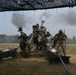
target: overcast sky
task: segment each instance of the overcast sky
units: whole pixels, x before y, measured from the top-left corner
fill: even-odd
[[[14,13],[19,14],[25,15],[21,18],[20,16],[21,20],[22,18],[26,20],[24,20],[25,22],[25,28],[23,27],[25,29],[23,29],[26,34],[30,34],[32,31],[32,25],[34,25],[38,23],[41,24],[41,20],[45,20],[44,26],[48,29],[46,30],[49,31],[53,36],[57,33],[59,29],[61,29],[65,30],[65,34],[66,33],[68,37],[73,38],[71,37],[76,36],[76,17],[75,19],[76,15],[76,7],[72,8],[62,8],[54,9],[42,10],[28,11],[12,12],[14,11],[10,12],[0,12],[0,34],[14,35],[19,34],[17,26],[12,23],[12,19],[14,19],[13,16]]]

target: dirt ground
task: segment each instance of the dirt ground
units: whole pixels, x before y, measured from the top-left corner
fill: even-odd
[[[57,64],[53,63],[55,64],[49,64],[47,60],[43,57],[32,57],[28,58],[19,58],[15,59],[11,58],[7,58],[0,61],[0,75],[66,75],[66,73],[61,63]],[[73,54],[68,53],[67,55],[71,56],[70,61],[71,63],[70,64],[66,64],[67,67],[70,74],[71,75],[76,75],[76,54],[74,53],[75,54],[71,53]],[[17,43],[16,45],[12,45],[16,47],[17,45],[18,47]],[[3,44],[2,46],[0,44],[1,49],[2,48]],[[13,47],[10,45],[8,45],[9,47]],[[7,46],[6,47],[4,48],[7,48]]]
[[[44,57],[40,57],[36,58],[37,57],[33,57],[31,58],[21,58],[15,59],[11,58],[5,59],[1,61],[0,62],[0,75],[66,75],[66,73],[61,63],[57,64],[53,63],[55,64],[49,64],[47,60],[44,59]],[[70,64],[66,64],[67,67],[70,74],[71,75],[76,75],[76,55],[72,55],[70,59],[71,64],[70,62]]]

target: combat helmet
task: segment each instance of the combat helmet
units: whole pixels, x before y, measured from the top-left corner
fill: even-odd
[[[63,32],[63,30],[61,28],[59,31],[59,34],[62,34]]]
[[[22,31],[22,26],[21,28],[20,26],[18,31]]]

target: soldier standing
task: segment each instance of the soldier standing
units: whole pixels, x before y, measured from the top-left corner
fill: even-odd
[[[21,52],[25,52],[26,42],[27,37],[25,33],[22,31],[22,27],[20,27],[18,31],[20,31],[20,36],[17,38],[20,39],[20,46]]]
[[[59,30],[59,33],[58,33],[52,38],[55,39],[54,42],[54,46],[56,49],[57,51],[59,47],[61,47],[63,51],[63,53],[66,57],[65,47],[65,43],[64,43],[67,38],[66,34],[63,33],[63,30]]]

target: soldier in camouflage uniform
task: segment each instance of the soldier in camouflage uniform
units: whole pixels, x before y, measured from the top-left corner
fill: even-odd
[[[22,31],[22,27],[20,27],[18,31],[20,31],[20,36],[17,38],[20,39],[20,46],[21,52],[25,52],[26,42],[27,37],[25,33]]]
[[[64,43],[67,38],[66,34],[64,34],[62,30],[59,30],[59,33],[56,34],[53,39],[55,39],[55,47],[57,51],[59,47],[61,47],[63,51],[63,53],[66,57],[65,47],[65,43]]]

